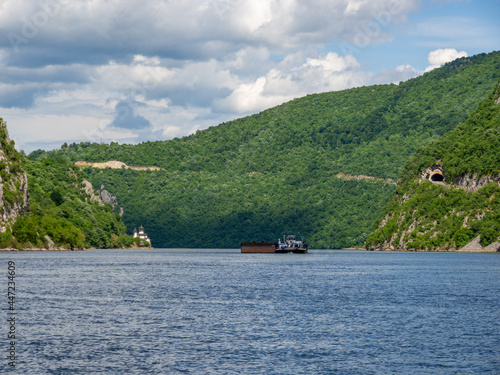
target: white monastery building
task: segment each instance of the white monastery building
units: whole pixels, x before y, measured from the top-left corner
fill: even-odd
[[[151,243],[151,241],[147,234],[144,232],[144,228],[141,223],[141,225],[138,232],[136,228],[134,228],[133,234],[133,238],[140,238],[141,242],[145,242],[145,241],[149,242],[150,245]]]

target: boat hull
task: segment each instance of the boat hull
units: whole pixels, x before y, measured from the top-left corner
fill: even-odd
[[[308,253],[308,249],[306,248],[284,248],[280,249],[276,249],[275,253],[291,253],[304,254]]]
[[[279,243],[275,242],[260,241],[260,242],[255,241],[249,242],[241,242],[241,253],[291,253],[304,254],[308,253],[308,246],[302,241],[296,241],[294,236],[287,236],[290,237],[283,241],[279,240]]]

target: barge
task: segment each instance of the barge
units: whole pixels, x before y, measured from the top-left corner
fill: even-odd
[[[252,241],[254,242],[241,243],[241,253],[275,253],[276,248],[278,244],[264,241],[259,241],[261,242]]]
[[[303,253],[308,253],[308,245],[304,242],[303,237],[301,240],[297,240],[295,235],[288,235],[283,237],[283,239],[278,239],[278,242],[273,243],[264,241],[257,242],[255,241],[251,242],[241,243],[241,253]]]

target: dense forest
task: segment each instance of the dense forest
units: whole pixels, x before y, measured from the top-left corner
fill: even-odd
[[[286,233],[304,235],[312,248],[330,248],[360,246],[365,242],[372,224],[394,192],[394,185],[382,179],[396,179],[405,164],[419,148],[447,133],[465,120],[494,87],[500,75],[500,52],[495,52],[456,60],[414,79],[399,84],[379,85],[306,96],[259,113],[204,130],[190,136],[161,142],[147,142],[137,145],[81,143],[68,145],[52,152],[34,151],[28,158],[42,163],[48,158],[60,157],[71,161],[84,160],[90,162],[117,160],[136,166],[156,166],[166,169],[161,171],[103,170],[88,168],[84,169],[94,186],[102,185],[114,195],[125,211],[123,219],[129,230],[143,222],[155,246],[176,247],[237,247],[242,240],[272,240]],[[377,177],[382,180],[347,180],[336,177],[339,173]]]
[[[18,241],[27,242],[39,247],[44,246],[46,241],[44,234],[48,235],[54,243],[73,248],[110,248],[131,246],[132,238],[125,234],[126,228],[119,215],[113,212],[111,206],[96,199],[92,199],[92,195],[85,191],[85,176],[81,171],[65,158],[47,158],[42,161],[24,158],[24,163],[28,178],[28,183],[30,198],[30,209],[31,213],[17,220],[13,228],[13,234]]]
[[[479,235],[483,247],[500,240],[500,82],[488,98],[480,104],[467,120],[452,131],[418,151],[415,157],[406,164],[393,198],[384,209],[384,218],[367,240],[366,247],[370,249],[459,249]],[[443,171],[444,182],[437,184],[421,178],[422,171],[434,165]]]
[[[85,182],[85,175],[66,158],[59,157],[55,158],[47,157],[42,161],[27,157],[23,154],[15,151],[12,143],[3,144],[1,149],[11,155],[15,164],[9,164],[9,174],[13,174],[13,166],[26,172],[28,180],[29,204],[29,211],[17,217],[12,223],[8,223],[5,232],[0,233],[0,248],[26,249],[37,248],[44,249],[55,248],[76,249],[126,247],[133,244],[132,236],[126,235],[126,228],[119,215],[112,211],[112,206],[101,201],[94,195],[94,191],[90,192]],[[4,197],[7,204],[13,193],[9,193]],[[7,181],[3,173],[6,168],[2,168],[2,182]],[[0,139],[5,140],[5,134]]]

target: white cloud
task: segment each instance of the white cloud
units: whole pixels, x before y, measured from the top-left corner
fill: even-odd
[[[234,112],[241,114],[255,112],[307,94],[320,92],[333,91],[369,84],[370,75],[360,70],[360,65],[353,56],[340,56],[336,53],[330,52],[325,55],[307,59],[300,65],[290,64],[290,60],[295,61],[295,56],[285,59],[283,63],[268,71],[266,75],[259,77],[254,81],[240,83],[228,97],[215,101],[215,108],[221,111]]]
[[[271,8],[272,2],[265,0],[254,0],[250,2],[240,2],[240,5],[237,10],[236,16],[234,19],[236,25],[241,25],[244,32],[256,33],[256,32],[265,25],[271,22],[273,18],[273,13]]]
[[[284,96],[269,96],[264,93],[264,90],[268,77],[260,77],[254,82],[246,83],[242,83],[226,98],[215,101],[215,109],[225,112],[235,112],[239,114],[255,112],[281,103],[291,98]]]
[[[0,115],[7,120],[11,134],[15,134],[21,143],[30,147],[37,138],[48,143],[85,140],[90,137],[133,142],[182,136],[243,115],[256,112],[306,94],[350,88],[373,83],[397,82],[421,74],[408,64],[385,70],[374,76],[359,57],[334,46],[347,43],[358,49],[375,44],[392,40],[394,28],[421,4],[419,0],[158,0],[151,2],[140,0],[3,0],[0,5]],[[128,101],[136,104],[129,123],[121,122],[119,127],[110,126],[116,118],[117,105]],[[24,39],[16,51],[8,36],[14,34]],[[445,53],[437,53],[430,64],[439,64],[447,58]],[[64,131],[57,131],[56,127],[64,127]]]
[[[463,51],[458,52],[456,49],[448,48],[443,49],[438,49],[430,52],[428,56],[428,62],[430,65],[424,71],[427,72],[439,67],[444,64],[451,61],[461,57],[466,57],[468,56],[467,52]]]
[[[30,64],[59,63],[63,61],[105,63],[114,57],[124,57],[137,54],[167,58],[198,60],[212,57],[219,59],[228,54],[237,52],[246,46],[257,46],[269,48],[274,53],[286,53],[312,45],[322,45],[336,39],[352,42],[354,35],[379,18],[390,19],[376,35],[369,35],[374,43],[391,38],[389,24],[395,23],[404,18],[406,13],[416,8],[419,0],[376,0],[372,1],[342,0],[167,0],[146,3],[142,0],[86,0],[80,1],[58,0],[4,0],[0,14],[1,47],[12,47],[7,37],[10,32],[26,40],[19,45],[20,52],[10,58],[18,63],[33,53],[32,47],[42,47],[35,61],[25,62]],[[48,9],[44,3],[53,4]]]
[[[399,84],[400,82],[405,81],[409,79],[414,78],[423,73],[423,72],[416,69],[412,66],[408,64],[404,64],[396,67],[392,69],[384,69],[373,77],[372,82],[376,84],[389,83]]]

